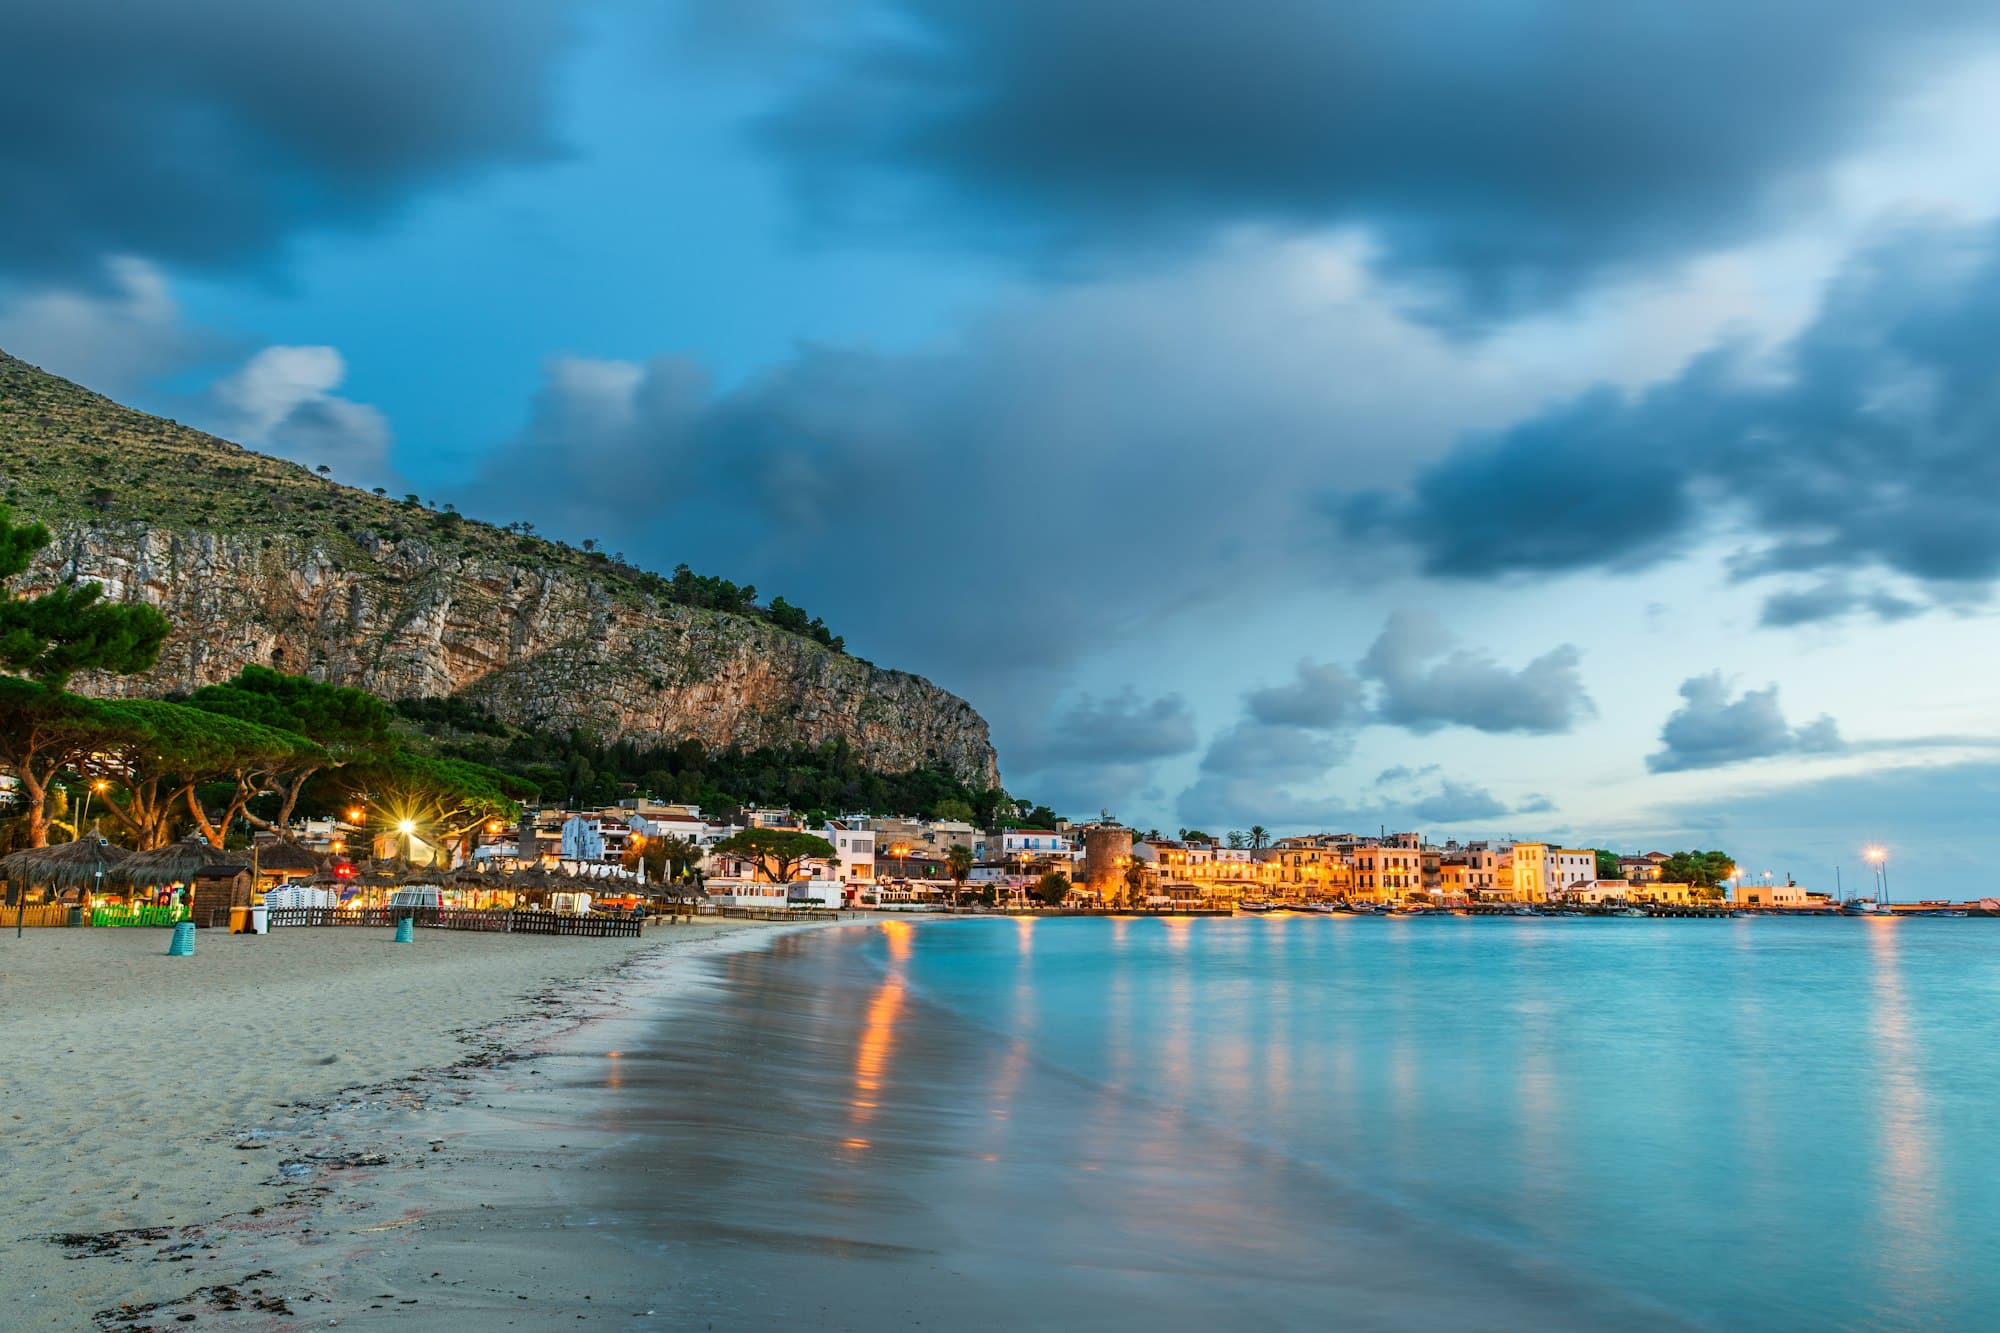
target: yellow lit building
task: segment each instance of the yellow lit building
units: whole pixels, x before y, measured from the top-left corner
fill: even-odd
[[[1351,892],[1354,873],[1333,848],[1282,842],[1275,847],[1263,850],[1259,855],[1270,868],[1270,889],[1274,896],[1288,900],[1308,901],[1344,898]]]

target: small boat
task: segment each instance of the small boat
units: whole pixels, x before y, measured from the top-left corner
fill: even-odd
[[[1267,902],[1244,900],[1237,904],[1238,909],[1245,912],[1262,914],[1276,910],[1275,905]]]
[[[1843,914],[1853,916],[1889,915],[1887,905],[1874,899],[1856,898],[1847,901],[1841,906]]]
[[[1615,911],[1614,915],[1632,918],[1647,918],[1650,914],[1642,908],[1629,906]]]

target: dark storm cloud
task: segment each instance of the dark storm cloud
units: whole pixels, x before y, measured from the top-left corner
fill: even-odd
[[[1553,804],[1544,796],[1530,795],[1517,802],[1506,801],[1481,784],[1441,776],[1437,765],[1389,770],[1359,796],[1320,795],[1302,788],[1328,775],[1347,756],[1347,739],[1245,721],[1222,733],[1211,748],[1194,783],[1182,793],[1176,806],[1180,817],[1207,828],[1264,823],[1282,831],[1410,829],[1473,825],[1492,830],[1508,816],[1549,812]]]
[[[1836,576],[1808,586],[1778,591],[1766,597],[1759,619],[1761,625],[1772,628],[1788,628],[1831,621],[1865,610],[1886,621],[1905,619],[1923,610],[1918,604],[1884,590],[1864,591],[1847,578]]]
[[[1376,717],[1420,734],[1454,724],[1486,732],[1563,733],[1596,712],[1578,673],[1580,654],[1573,645],[1561,645],[1517,670],[1509,670],[1485,654],[1459,646],[1435,615],[1420,611],[1396,611],[1359,665],[1359,674],[1379,685]]]
[[[1090,814],[1107,801],[1122,801],[1149,789],[1158,761],[1190,753],[1199,745],[1195,722],[1185,700],[1178,693],[1145,698],[1129,687],[1110,697],[1080,696],[1053,715],[1040,733],[1008,749],[1009,784],[1060,811]]]
[[[1130,688],[1106,700],[1084,695],[1054,721],[1045,754],[1051,762],[1120,762],[1153,760],[1192,752],[1198,743],[1193,717],[1184,699],[1175,693],[1144,700]]]
[[[1992,7],[1963,0],[1781,0],[1748,6],[1713,0],[1667,6],[1572,0],[1517,6],[1434,0],[1369,5],[1293,0],[1244,7],[1192,0],[876,0],[812,7],[765,3],[746,24],[732,0],[710,0],[695,9],[704,36],[725,32],[771,53],[783,93],[761,134],[786,157],[815,213],[955,223],[995,243],[1075,254],[1175,241],[1238,221],[1367,224],[1397,265],[1436,273],[1486,309],[1518,307],[1568,293],[1578,282],[1741,239],[1766,223],[1811,207],[1820,174],[1927,74],[2000,26]]]
[[[1373,477],[1404,474],[1403,449],[1443,450],[1467,420],[1501,420],[1523,409],[1512,385],[1497,387],[1446,341],[1370,299],[1355,259],[1313,245],[1247,245],[1168,273],[1013,294],[935,343],[899,352],[809,344],[752,379],[719,387],[697,361],[669,356],[642,363],[566,358],[551,361],[529,425],[456,500],[470,513],[499,521],[528,518],[571,540],[587,537],[668,568],[682,559],[822,613],[855,651],[931,675],[993,710],[1006,752],[1035,742],[1075,662],[1217,607],[1240,608],[1246,588],[1273,597],[1315,580],[1317,517],[1301,504],[1297,477],[1326,466],[1329,441],[1339,442],[1342,469]]]
[[[1685,703],[1665,720],[1661,734],[1663,749],[1647,757],[1647,768],[1655,773],[1718,767],[1748,760],[1788,754],[1836,752],[1844,748],[1833,718],[1824,715],[1810,723],[1793,728],[1780,707],[1776,684],[1731,698],[1730,686],[1719,671],[1686,680],[1679,689]]]
[[[1331,729],[1357,717],[1364,705],[1362,685],[1351,673],[1335,665],[1300,661],[1293,682],[1252,691],[1245,698],[1246,709],[1254,721],[1282,726]]]
[[[1985,584],[2000,574],[2000,362],[2000,233],[1984,228],[1910,231],[1857,257],[1831,291],[1814,319],[1773,359],[1726,348],[1709,353],[1673,380],[1636,396],[1596,391],[1496,435],[1468,439],[1418,475],[1406,496],[1346,495],[1329,507],[1350,535],[1413,543],[1428,573],[1472,578],[1652,564],[1731,523],[1749,528],[1755,547],[1736,567],[1739,577],[1873,567],[1933,585]],[[1823,597],[1778,605],[1779,623],[1828,609]],[[1908,602],[1892,596],[1856,602],[1880,613],[1907,614]]]
[[[273,4],[265,0],[186,0],[170,5],[91,0],[32,2],[6,8],[7,74],[0,81],[0,266],[27,275],[90,275],[108,252],[229,269],[255,263],[303,227],[373,218],[434,181],[475,168],[548,156],[549,74],[567,36],[562,7],[553,0],[350,0],[338,5]]]
[[[1481,785],[1446,779],[1436,793],[1418,799],[1408,807],[1417,820],[1429,824],[1452,824],[1495,819],[1513,812],[1512,808]]]
[[[1579,677],[1577,649],[1566,644],[1514,671],[1482,652],[1463,646],[1427,611],[1394,612],[1354,673],[1333,664],[1299,663],[1290,683],[1245,692],[1242,717],[1216,735],[1203,754],[1195,780],[1178,799],[1182,818],[1222,823],[1262,817],[1291,827],[1342,822],[1413,824],[1459,823],[1548,808],[1545,798],[1535,798],[1526,806],[1512,806],[1476,784],[1446,778],[1438,765],[1400,765],[1380,771],[1367,798],[1349,803],[1312,794],[1352,753],[1357,732],[1370,725],[1393,725],[1421,735],[1453,724],[1490,732],[1563,733],[1595,711]]]

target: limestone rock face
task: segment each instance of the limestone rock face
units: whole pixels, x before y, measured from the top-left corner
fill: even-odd
[[[395,698],[459,695],[507,720],[647,743],[693,738],[715,749],[848,739],[869,766],[885,772],[930,765],[981,785],[1000,782],[987,724],[967,702],[921,678],[872,666],[755,619],[688,608],[608,587],[580,573],[434,549],[419,536],[394,541],[363,530],[331,540],[284,532],[262,537],[134,523],[67,523],[20,586],[29,591],[71,576],[102,582],[109,598],[155,604],[175,625],[156,669],[143,677],[78,680],[77,687],[99,693],[163,694],[224,680],[246,663],[259,663]]]

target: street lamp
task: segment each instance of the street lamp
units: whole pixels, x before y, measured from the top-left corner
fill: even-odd
[[[1888,855],[1886,848],[1878,844],[1865,848],[1863,856],[1874,868],[1878,881],[1878,901],[1885,904],[1889,901],[1886,878],[1886,866]]]
[[[78,837],[83,836],[85,826],[88,819],[88,814],[91,797],[96,794],[100,794],[108,790],[109,782],[104,779],[97,779],[88,785],[81,813],[76,823],[76,833]]]
[[[415,822],[406,818],[397,823],[397,831],[406,839],[405,850],[405,863],[412,863],[414,859],[414,836],[416,828]]]

